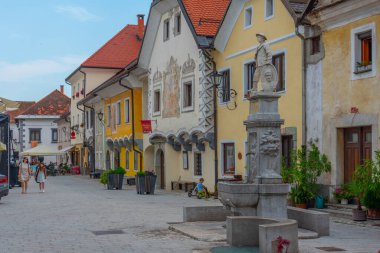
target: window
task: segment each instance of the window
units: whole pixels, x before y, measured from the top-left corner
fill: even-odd
[[[321,40],[320,36],[318,36],[311,39],[311,55],[316,55],[314,54],[320,53],[320,38]]]
[[[121,124],[121,104],[122,103],[118,102],[116,104],[116,124],[119,125]]]
[[[235,144],[233,143],[223,143],[222,149],[223,155],[222,153],[223,165],[223,174],[226,175],[234,175],[235,173]]]
[[[111,119],[111,107],[109,104],[107,107],[107,126],[110,127]]]
[[[127,171],[128,170],[130,169],[129,156],[130,154],[128,150],[126,150],[126,156],[125,160],[126,158],[126,162],[125,166],[127,167],[125,167]]]
[[[200,152],[194,152],[194,175],[197,176],[202,176],[202,156]]]
[[[376,75],[376,66],[375,53],[376,49],[375,32],[375,25],[376,24],[372,23],[353,29],[351,33],[351,44],[352,50],[351,54],[352,60],[352,78],[355,79],[363,78],[372,77]]]
[[[183,107],[192,107],[193,103],[192,86],[192,82],[190,81],[186,82],[185,82],[183,86]]]
[[[52,133],[52,143],[54,143],[58,142],[58,130],[56,129],[51,129]]]
[[[252,7],[249,7],[245,9],[244,22],[244,28],[247,29],[245,28],[250,28],[252,25]]]
[[[265,18],[268,19],[272,17],[273,17],[274,13],[274,0],[265,0]]]
[[[38,129],[29,129],[30,133],[30,142],[32,141],[36,141],[41,142],[41,130],[40,128]]]
[[[169,19],[166,19],[164,22],[163,33],[163,37],[164,41],[165,41],[169,40],[170,36],[170,23]]]
[[[160,90],[156,90],[155,92],[154,90],[154,115],[159,115],[160,113]]]
[[[276,89],[276,91],[285,91],[285,55],[286,54],[282,53],[274,56],[273,55],[272,62],[276,69],[278,73],[278,83]]]
[[[230,101],[230,87],[231,89],[230,82],[230,70],[226,70],[221,72],[222,76],[223,75],[221,83],[222,93],[222,95],[221,102],[225,103]]]
[[[181,32],[181,13],[179,13],[175,15],[175,24],[174,35],[179,35]]]
[[[137,171],[138,169],[139,161],[138,157],[138,153],[136,152],[134,152],[134,170]]]
[[[253,79],[256,67],[256,63],[254,62],[249,62],[244,65],[244,95],[246,95],[250,89],[251,90],[253,87]]]
[[[129,99],[125,99],[124,104],[124,114],[125,122],[128,123],[130,122],[130,101]]]
[[[188,167],[188,153],[187,151],[183,151],[183,169],[186,169],[187,171]]]

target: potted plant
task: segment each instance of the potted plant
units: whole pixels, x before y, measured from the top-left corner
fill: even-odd
[[[143,171],[138,171],[136,174],[135,179],[136,177],[136,186],[137,194],[144,194],[145,192],[145,172]]]
[[[369,179],[368,186],[363,198],[363,203],[367,209],[367,218],[372,219],[380,219],[380,151],[375,151],[376,157],[376,161],[371,164],[372,166],[369,167],[370,171],[369,173],[371,176]]]
[[[154,194],[156,182],[157,177],[154,173],[153,171],[146,171],[145,174],[145,190],[146,194]]]
[[[334,194],[336,200],[342,204],[347,205],[350,200],[354,197],[352,193],[351,193],[348,185],[346,184],[342,184],[341,186],[336,188]]]
[[[374,164],[372,160],[366,160],[363,165],[358,165],[355,170],[352,177],[353,179],[351,183],[350,184],[350,190],[356,198],[358,204],[356,209],[352,209],[353,219],[355,221],[365,221],[366,219],[366,211],[362,209],[362,207],[361,203],[365,193],[371,180],[371,175],[370,173],[372,168]]]
[[[109,190],[115,189],[120,190],[122,189],[124,175],[126,172],[125,168],[119,167],[118,168],[111,170],[108,171],[108,182],[107,186]]]
[[[314,199],[317,194],[318,187],[317,184],[317,179],[325,172],[329,172],[331,169],[331,164],[325,155],[321,154],[317,146],[311,143],[311,147],[308,151],[304,148],[296,150],[292,153],[290,166],[288,168],[283,162],[282,176],[284,181],[291,184],[290,196],[293,201],[297,206],[301,207],[305,207],[310,200]]]
[[[100,183],[104,185],[108,185],[108,178],[109,170],[105,170],[107,171],[103,171],[100,176]]]

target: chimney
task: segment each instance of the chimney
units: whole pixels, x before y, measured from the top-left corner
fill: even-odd
[[[64,85],[60,85],[60,91],[63,95],[64,93]]]
[[[137,15],[138,21],[138,35],[139,39],[141,39],[142,40],[144,32],[144,14],[139,14]]]

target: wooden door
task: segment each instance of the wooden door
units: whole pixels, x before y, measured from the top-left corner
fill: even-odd
[[[360,164],[363,164],[366,159],[371,159],[372,147],[372,136],[371,127],[357,127],[353,128],[346,128],[344,131],[344,182],[348,183],[352,181],[352,175],[355,170],[356,166]]]
[[[164,154],[162,150],[160,153],[160,163],[161,179],[161,189],[165,189],[165,169]]]

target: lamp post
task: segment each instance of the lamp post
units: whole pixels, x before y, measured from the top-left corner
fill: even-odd
[[[226,105],[227,109],[231,110],[235,110],[237,106],[237,104],[235,100],[232,102],[230,98],[235,98],[237,94],[236,90],[226,87],[225,83],[226,83],[224,79],[225,77],[224,75],[216,71],[214,71],[211,75],[213,84],[216,90],[218,99],[219,98],[224,100],[223,101]],[[231,102],[233,105],[232,106],[231,108],[230,106]]]

